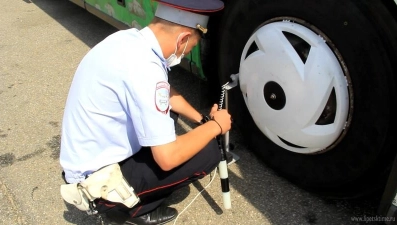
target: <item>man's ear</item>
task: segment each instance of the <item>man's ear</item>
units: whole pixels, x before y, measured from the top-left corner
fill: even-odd
[[[184,46],[188,40],[189,38],[192,34],[190,31],[186,31],[182,33],[180,37],[180,40],[178,42],[178,47],[180,48],[181,46],[185,47]]]

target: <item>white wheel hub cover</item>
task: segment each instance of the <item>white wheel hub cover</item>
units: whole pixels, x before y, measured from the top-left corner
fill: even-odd
[[[281,147],[290,151],[307,154],[318,152],[328,147],[339,137],[343,130],[346,122],[349,108],[349,96],[347,82],[340,64],[332,51],[323,38],[304,26],[286,21],[267,24],[260,28],[250,37],[243,51],[240,66],[240,88],[251,116],[258,127],[268,138]],[[280,109],[275,109],[266,102],[264,95],[264,86],[270,82],[277,83],[285,94],[285,105]],[[326,125],[315,125],[322,113],[334,88],[337,104],[334,122]],[[283,32],[288,32],[297,36],[302,39],[310,45],[310,51],[305,62],[300,57]],[[259,49],[247,56],[248,50],[254,41]],[[280,96],[272,95],[275,99]],[[286,145],[285,141],[291,143]]]

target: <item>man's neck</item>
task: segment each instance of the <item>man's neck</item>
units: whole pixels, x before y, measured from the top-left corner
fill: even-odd
[[[170,40],[175,40],[176,43],[176,37],[172,37],[174,36],[167,32],[166,32],[158,26],[155,24],[150,24],[147,26],[151,29],[155,36],[159,44],[163,54],[164,58],[168,58],[175,50],[175,45],[173,46],[169,44],[170,42]]]

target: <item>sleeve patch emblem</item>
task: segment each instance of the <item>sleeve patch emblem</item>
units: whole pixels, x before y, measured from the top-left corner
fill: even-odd
[[[170,90],[170,86],[167,82],[163,81],[162,82],[158,82],[156,85],[155,98],[155,105],[157,110],[162,113],[167,114],[169,109],[169,100]]]

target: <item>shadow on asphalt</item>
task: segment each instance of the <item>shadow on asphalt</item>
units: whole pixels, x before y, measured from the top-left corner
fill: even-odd
[[[109,35],[117,31],[117,29],[108,24],[96,17],[90,14],[84,9],[67,0],[24,0],[25,2],[34,4],[42,10],[83,42],[88,46],[92,48],[93,47]]]
[[[251,152],[245,151],[241,151],[239,147],[244,145],[240,138],[238,131],[232,131],[231,138],[236,147],[235,153],[241,157],[237,164],[242,176],[229,172],[229,178],[231,182],[231,186],[244,196],[244,198],[264,215],[273,224],[286,224],[286,221],[295,221],[296,217],[292,216],[293,212],[303,216],[307,224],[316,224],[319,213],[325,213],[316,207],[312,200],[305,200],[307,195],[311,199],[315,199],[319,198],[299,189],[276,175],[268,168],[264,164],[260,172],[253,164],[261,164]],[[27,3],[33,3],[63,26],[88,46],[92,47],[109,35],[118,30],[92,15],[76,5],[66,0],[23,0]],[[368,201],[326,200],[320,198],[321,204],[326,205],[331,205],[342,208],[340,210],[350,211],[352,215],[355,214],[371,216],[375,214],[376,208],[372,201]],[[180,92],[188,99],[197,98],[197,93],[203,100],[196,104],[200,110],[207,109],[209,103],[205,101],[207,92],[202,88],[206,85],[196,77],[192,76],[187,76],[178,81],[196,90],[186,93]],[[64,217],[68,222],[76,224],[93,224],[97,222],[94,217],[90,217],[84,212],[80,211],[68,204],[66,204],[68,211],[64,211]],[[167,202],[174,204],[179,202],[189,195],[191,186],[179,190],[177,195]],[[222,209],[214,200],[209,193],[203,192],[203,197],[217,214],[222,214]],[[192,185],[199,190],[203,188],[201,184],[196,182]],[[178,73],[178,67],[170,73]],[[244,159],[254,159],[255,163]],[[350,224],[348,220],[346,224]]]

